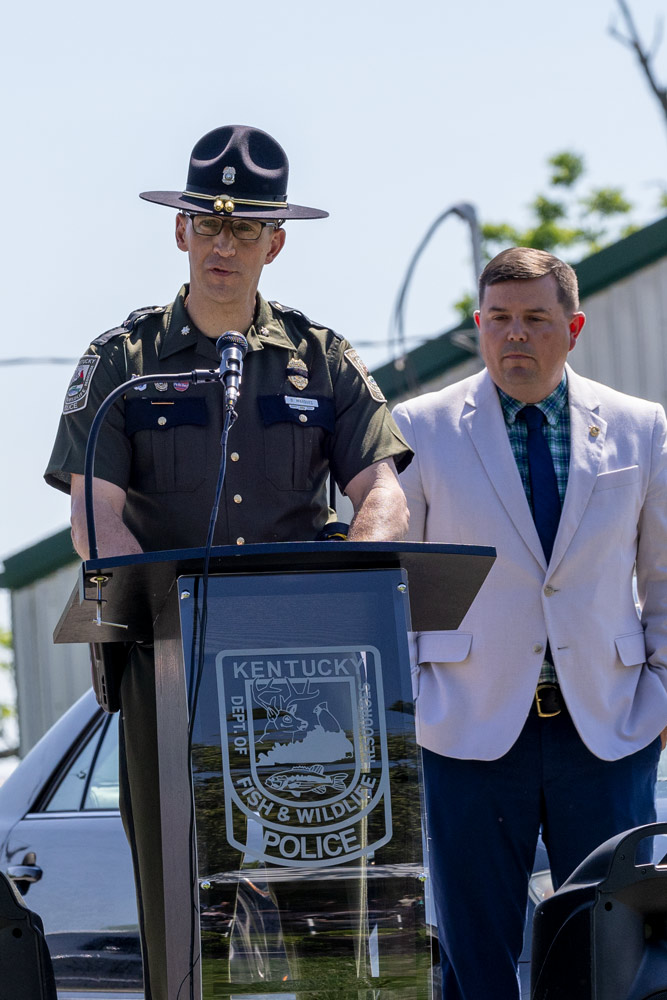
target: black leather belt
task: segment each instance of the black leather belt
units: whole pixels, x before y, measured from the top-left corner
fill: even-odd
[[[559,685],[550,683],[542,683],[537,686],[535,697],[535,703],[538,716],[542,718],[554,717],[560,714],[565,708],[565,703]]]

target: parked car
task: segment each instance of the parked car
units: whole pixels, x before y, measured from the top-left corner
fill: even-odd
[[[118,716],[102,713],[91,689],[49,731],[0,788],[0,867],[13,879],[29,907],[42,917],[54,966],[60,1000],[143,1000],[142,971],[131,860],[118,809]],[[523,996],[529,997],[530,929],[534,905],[552,891],[545,848],[539,843],[531,885],[526,941],[520,964]],[[667,760],[663,754],[657,791],[658,819],[667,819]],[[656,847],[656,860],[666,852]],[[207,914],[209,919],[220,919],[218,914]]]
[[[118,717],[106,715],[99,709],[91,689],[44,736],[0,788],[0,866],[12,878],[28,906],[42,917],[53,962],[60,1000],[117,997],[122,993],[124,1000],[140,1000],[143,996],[142,971],[131,857],[118,811]]]

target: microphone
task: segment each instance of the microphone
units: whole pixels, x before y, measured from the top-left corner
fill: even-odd
[[[248,343],[245,336],[235,331],[227,331],[216,340],[216,348],[220,356],[220,378],[225,389],[225,402],[227,410],[234,410],[239,395],[243,365],[243,360],[248,348]]]

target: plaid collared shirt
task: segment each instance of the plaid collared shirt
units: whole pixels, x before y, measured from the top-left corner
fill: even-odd
[[[570,418],[569,414],[567,378],[564,373],[562,380],[552,393],[536,405],[545,415],[546,421],[542,428],[553,459],[561,504],[564,500],[567,485],[570,451]],[[516,419],[524,404],[513,398],[498,388],[498,392],[504,416],[510,443],[522,481],[528,502],[532,510],[532,503],[527,450],[527,425],[523,419]],[[550,662],[544,661],[538,683],[557,683],[557,678],[554,668]]]

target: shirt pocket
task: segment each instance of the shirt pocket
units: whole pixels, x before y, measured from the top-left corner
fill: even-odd
[[[432,662],[437,663],[461,663],[468,658],[472,644],[473,634],[460,632],[430,632],[417,634],[417,664]]]
[[[624,666],[633,666],[645,664],[646,658],[646,653],[644,632],[640,631],[615,637],[615,642],[617,653]]]
[[[636,465],[603,473],[597,476],[593,491],[599,491],[629,485],[639,480],[639,466]]]
[[[279,490],[307,490],[313,487],[317,473],[325,461],[328,436],[333,433],[335,426],[334,400],[326,397],[288,397],[284,395],[258,396],[258,403],[264,428],[263,436],[264,442],[265,468],[267,479]]]
[[[127,400],[125,410],[125,430],[132,443],[133,461],[130,486],[144,493],[192,492],[197,489],[206,477],[208,423],[209,419],[205,398],[194,397],[186,399],[164,400],[139,399]]]

